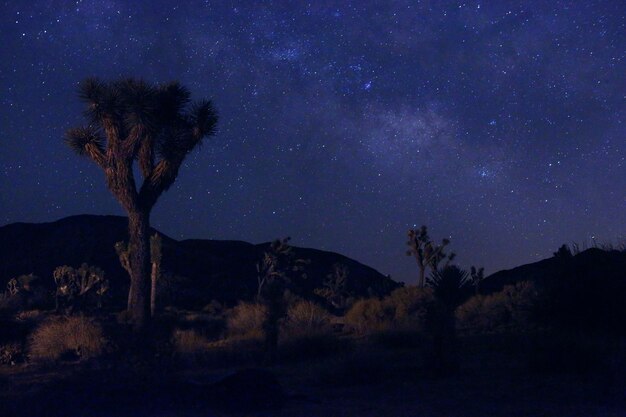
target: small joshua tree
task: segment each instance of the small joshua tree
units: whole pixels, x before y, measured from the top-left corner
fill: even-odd
[[[271,242],[269,249],[264,253],[262,258],[257,264],[257,280],[258,284],[257,297],[258,301],[266,307],[266,314],[263,325],[266,347],[267,360],[272,363],[275,359],[279,333],[279,323],[286,313],[285,291],[293,284],[293,278],[298,276],[305,277],[303,270],[308,261],[296,258],[289,243],[290,237],[282,239],[277,239]]]
[[[470,279],[475,291],[475,294],[478,295],[480,291],[480,285],[484,279],[484,269],[483,267],[477,268],[475,266],[471,266],[470,271]]]
[[[426,271],[428,268],[432,271],[436,271],[439,267],[441,262],[445,261],[445,267],[457,256],[453,253],[445,254],[443,249],[450,243],[449,239],[445,239],[438,245],[431,240],[428,234],[427,227],[423,225],[418,229],[410,229],[408,232],[408,240],[407,244],[410,249],[406,251],[407,256],[413,256],[417,261],[419,272],[418,287],[424,287],[426,283]]]
[[[18,276],[8,281],[5,293],[0,293],[0,300],[5,308],[14,309],[32,307],[36,305],[44,305],[47,297],[47,292],[40,279],[36,275],[32,274]]]
[[[56,268],[53,275],[56,286],[55,299],[55,303],[57,311],[63,309],[68,312],[72,312],[79,308],[86,306],[89,298],[95,298],[98,309],[102,306],[102,299],[109,289],[109,282],[104,277],[104,271],[96,267],[90,266],[86,264],[82,264],[80,268],[76,269],[69,266],[61,266]]]
[[[560,246],[556,252],[554,252],[554,257],[560,260],[567,260],[573,257],[573,255],[572,251],[568,245],[564,244]]]
[[[333,265],[332,273],[328,274],[323,284],[323,288],[319,288],[315,290],[316,294],[324,298],[336,308],[340,308],[341,309],[345,307],[347,295],[346,292],[347,282],[347,278],[349,274],[349,270],[347,266],[341,263],[337,263]]]
[[[185,157],[202,142],[204,138],[214,134],[217,121],[217,116],[211,101],[205,100],[189,106],[190,92],[177,82],[161,85],[152,85],[140,80],[129,79],[112,82],[103,82],[97,79],[87,79],[80,86],[80,97],[86,104],[87,126],[71,129],[67,133],[67,144],[80,155],[87,156],[103,170],[108,188],[126,211],[129,219],[126,268],[131,278],[128,308],[136,328],[143,328],[150,317],[150,251],[149,246],[150,214],[159,197],[174,183]],[[143,179],[142,185],[136,183],[133,167],[136,160]]]

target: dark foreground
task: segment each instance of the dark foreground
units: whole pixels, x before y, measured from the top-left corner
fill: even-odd
[[[488,339],[462,339],[459,346],[463,365],[458,371],[445,375],[429,372],[419,360],[419,348],[406,347],[394,349],[366,346],[309,360],[286,361],[271,368],[248,368],[242,372],[233,367],[208,366],[195,359],[179,363],[176,367],[156,365],[114,366],[98,362],[59,364],[45,367],[33,365],[1,368],[0,415],[5,416],[251,416],[426,416],[470,417],[497,416],[581,416],[613,417],[626,416],[626,387],[622,363],[615,363],[616,369],[591,370],[582,365],[571,371],[560,369],[529,369],[524,339],[508,340],[492,337]],[[491,347],[489,355],[480,354],[486,342]]]

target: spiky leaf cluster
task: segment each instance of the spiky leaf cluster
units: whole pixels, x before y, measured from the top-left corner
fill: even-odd
[[[155,202],[158,195],[169,187],[174,181],[184,157],[201,143],[203,139],[216,133],[217,113],[211,101],[203,100],[191,103],[189,90],[177,82],[159,85],[132,78],[108,82],[91,77],[79,85],[79,96],[86,105],[85,114],[88,125],[68,130],[65,141],[77,154],[88,156],[106,171],[110,188],[119,199],[123,196],[125,208],[133,209],[138,201],[149,208]],[[128,195],[134,188],[131,165],[137,160],[145,182],[136,196]]]
[[[462,303],[467,297],[471,288],[471,283],[468,277],[468,272],[454,265],[450,265],[443,268],[435,270],[427,280],[427,283],[433,290],[435,297],[441,301],[448,308],[453,309]]]

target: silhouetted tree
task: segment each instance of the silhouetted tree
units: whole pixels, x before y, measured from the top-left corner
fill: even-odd
[[[428,279],[427,283],[433,290],[435,297],[443,303],[448,309],[453,310],[460,305],[469,294],[471,286],[467,271],[461,269],[455,265],[448,265],[440,269],[435,270]]]
[[[332,267],[332,272],[328,274],[323,283],[323,287],[315,289],[314,293],[324,298],[335,308],[342,309],[345,307],[346,301],[348,295],[346,291],[347,285],[347,278],[349,274],[349,270],[346,265],[339,263],[335,263]]]
[[[210,101],[204,100],[190,106],[190,92],[177,82],[161,85],[152,85],[140,80],[130,79],[111,82],[103,82],[97,79],[87,79],[79,86],[80,97],[87,105],[85,114],[88,120],[87,126],[71,129],[67,133],[67,144],[80,155],[87,156],[104,171],[108,188],[126,211],[129,219],[129,237],[127,267],[131,277],[128,308],[136,327],[141,328],[146,324],[150,314],[150,289],[149,280],[150,260],[149,239],[150,213],[161,194],[173,184],[186,155],[199,145],[205,137],[214,135],[218,116]],[[143,178],[141,186],[137,187],[132,168],[136,160]]]
[[[410,229],[408,232],[408,240],[407,244],[410,249],[406,251],[407,256],[413,256],[417,262],[419,270],[419,274],[418,287],[425,287],[426,268],[429,268],[435,272],[443,260],[447,266],[456,256],[453,252],[448,255],[444,253],[444,248],[450,243],[449,239],[445,239],[438,245],[431,240],[427,231],[427,227],[424,225],[417,229]]]
[[[48,293],[41,279],[32,273],[27,275],[23,275],[10,279],[7,284],[6,291],[0,294],[0,304],[4,307],[12,310],[16,309],[37,307],[40,308],[46,306],[48,297]]]
[[[562,244],[556,252],[554,252],[554,257],[562,260],[566,260],[572,258],[573,254],[571,249],[570,248],[567,244]]]
[[[262,258],[257,264],[257,280],[258,284],[257,297],[258,301],[266,306],[266,315],[263,326],[266,348],[267,362],[273,362],[276,357],[276,351],[279,334],[279,323],[281,318],[285,316],[287,308],[285,298],[285,292],[292,284],[295,277],[305,277],[303,270],[308,261],[296,258],[289,243],[290,237],[282,239],[277,239],[272,242]]]
[[[484,279],[484,269],[483,267],[477,268],[475,266],[471,266],[470,273],[470,279],[475,291],[475,294],[479,294],[480,290],[480,285]]]
[[[455,371],[458,367],[454,310],[468,297],[471,290],[471,285],[468,279],[468,273],[454,265],[448,265],[440,269],[433,271],[427,282],[432,289],[438,306],[430,311],[429,324],[433,337],[433,363],[440,372]]]

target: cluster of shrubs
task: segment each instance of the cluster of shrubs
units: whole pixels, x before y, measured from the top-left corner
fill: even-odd
[[[345,324],[357,334],[369,334],[382,331],[399,330],[424,331],[440,307],[432,289],[408,286],[397,289],[384,298],[375,298],[361,299],[355,302],[345,315]],[[456,308],[455,313],[456,328],[465,332],[480,333],[509,330],[528,330],[534,327],[540,294],[532,282],[522,282],[504,287],[502,291],[487,295],[476,294]]]
[[[537,305],[539,298],[539,294],[533,282],[524,281],[513,285],[505,286],[502,291],[487,295],[475,295],[456,309],[456,319],[457,327],[462,330],[481,333],[508,330],[524,331],[534,327]]]
[[[364,334],[394,328],[401,328],[415,330],[420,330],[424,327],[428,313],[435,301],[432,289],[408,286],[396,289],[389,295],[381,299],[375,298],[361,299],[355,302],[345,315],[345,324],[352,330],[358,334]]]

